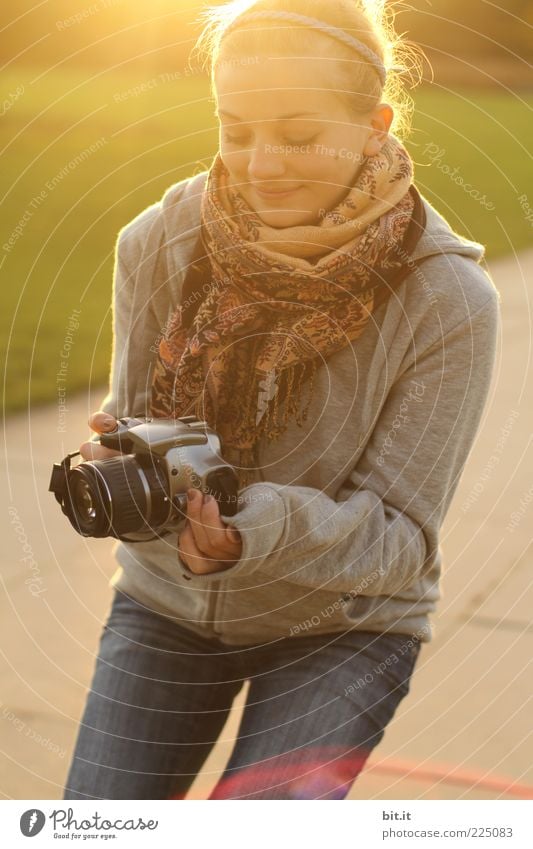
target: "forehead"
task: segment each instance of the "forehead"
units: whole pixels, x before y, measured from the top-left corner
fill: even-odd
[[[342,105],[331,90],[340,84],[335,80],[334,69],[323,66],[334,63],[312,57],[265,57],[249,55],[220,61],[215,70],[215,91],[218,109],[248,120],[275,119],[285,114],[309,112],[319,113],[324,117],[333,117],[343,112]]]

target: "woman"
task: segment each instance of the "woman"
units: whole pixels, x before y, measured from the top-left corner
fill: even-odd
[[[221,516],[217,502],[192,489],[178,539],[167,535],[148,543],[118,543],[115,593],[66,786],[65,798],[183,798],[217,739],[239,689],[249,681],[246,706],[229,763],[210,799],[343,799],[406,693],[422,643],[432,638],[428,617],[439,599],[439,532],[477,431],[492,374],[498,318],[498,293],[479,265],[482,247],[458,237],[415,189],[410,156],[391,129],[392,118],[403,121],[401,90],[392,65],[400,45],[368,3],[318,0],[264,0],[213,8],[199,45],[210,59],[221,146],[209,170],[180,182],[121,231],[117,250],[111,390],[90,426],[100,434],[125,415],[177,416],[194,413],[214,426],[240,479],[240,507],[235,516]],[[94,439],[80,447],[84,459],[110,456]]]

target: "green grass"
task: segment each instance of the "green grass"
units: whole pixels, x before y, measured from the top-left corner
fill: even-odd
[[[460,233],[485,245],[489,259],[532,246],[533,233],[518,200],[525,192],[533,206],[532,180],[533,176],[533,160],[529,141],[533,104],[533,95],[521,93],[521,97],[468,89],[450,92],[424,87],[417,94],[413,131],[407,145],[416,164],[416,179],[418,187]]]
[[[216,149],[217,134],[205,79],[193,77],[164,82],[160,77],[101,74],[92,79],[82,71],[52,71],[37,79],[41,72],[25,68],[4,77],[3,97],[24,85],[24,92],[4,114],[0,179],[3,200],[0,254],[2,277],[1,335],[5,360],[5,410],[14,410],[57,399],[61,352],[72,310],[81,310],[68,361],[66,385],[67,400],[75,391],[107,382],[111,344],[110,299],[113,248],[118,230],[148,204],[159,199],[169,185],[206,167]],[[453,94],[426,88],[416,94],[417,112],[409,147],[417,165],[416,172],[419,187],[460,232],[486,244],[490,258],[531,244],[531,231],[517,198],[529,191],[532,206],[531,159],[525,150],[533,97],[528,94],[525,104],[516,97],[468,90]],[[442,172],[444,167],[464,177],[495,209],[490,211]],[[136,96],[124,96],[125,91],[153,79],[151,89]],[[8,252],[2,247],[25,216],[20,236]],[[60,178],[61,171],[92,145],[95,149]],[[427,145],[437,145],[442,152],[432,166]]]

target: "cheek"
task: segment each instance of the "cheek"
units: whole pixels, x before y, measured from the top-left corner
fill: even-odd
[[[230,172],[237,173],[247,169],[250,157],[250,151],[245,148],[239,148],[228,144],[221,140],[219,141],[219,151],[221,159],[224,165]]]
[[[319,157],[314,164],[310,178],[316,180],[315,187],[316,194],[322,197],[336,196],[343,187],[351,185],[358,167],[351,162],[341,157],[335,160],[335,153],[331,154],[327,153]]]
[[[307,161],[302,160],[302,167],[306,167],[310,175],[318,179],[323,179],[328,185],[337,184],[344,180],[344,178],[355,170],[354,162],[345,156],[346,148],[338,147],[325,148],[323,152],[314,153],[305,160]]]
[[[235,153],[230,152],[221,147],[220,152],[221,159],[227,170],[231,173],[236,173],[244,167],[246,167],[245,158],[243,154]]]

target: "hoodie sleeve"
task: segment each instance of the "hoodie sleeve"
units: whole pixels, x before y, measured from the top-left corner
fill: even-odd
[[[316,488],[260,482],[242,489],[243,508],[233,517],[223,517],[227,523],[240,531],[243,542],[242,557],[232,566],[215,576],[222,581],[257,570],[302,586],[367,595],[393,595],[417,580],[432,565],[438,552],[439,532],[475,438],[489,389],[494,364],[499,314],[499,295],[495,289],[484,305],[437,340],[401,374],[391,388],[362,456],[340,489],[335,500]],[[197,576],[184,567],[193,584],[213,576]]]
[[[117,418],[141,413],[145,414],[150,393],[146,376],[150,374],[150,362],[156,355],[156,346],[161,330],[153,309],[152,294],[166,284],[167,274],[164,253],[159,248],[163,234],[159,204],[154,204],[146,209],[120,232],[115,249],[112,295],[112,316],[113,338],[108,391],[100,404],[99,409]],[[89,441],[98,443],[99,435],[94,432]],[[138,385],[139,375],[143,375],[144,385]]]

